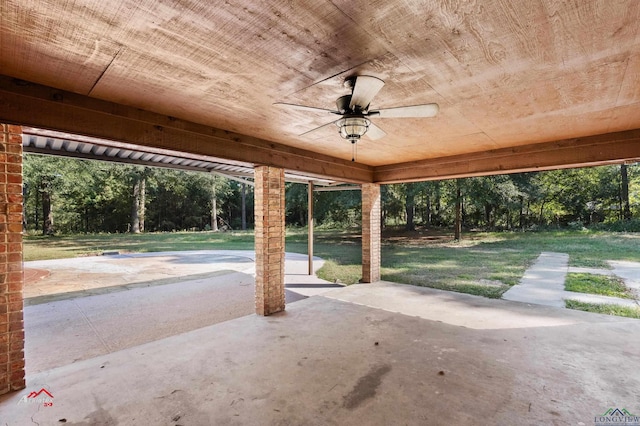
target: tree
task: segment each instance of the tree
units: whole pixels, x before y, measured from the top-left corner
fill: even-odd
[[[212,175],[211,192],[211,230],[215,232],[219,232],[218,221],[217,192],[216,177],[215,175]]]
[[[631,220],[632,216],[630,208],[629,187],[629,181],[627,167],[626,163],[620,166],[621,188],[620,194],[621,194],[622,209],[623,220]]]
[[[41,220],[41,229],[43,235],[51,235],[55,232],[54,225],[54,194],[60,190],[61,180],[59,180],[64,163],[61,159],[50,159],[44,156],[28,154],[24,154],[25,165],[23,170],[25,186],[28,188],[25,201],[25,209],[28,213],[30,206],[26,203],[32,199],[35,209],[41,209],[41,213],[36,211],[33,212],[34,220],[31,221],[27,219],[27,223],[35,223],[36,228]]]
[[[456,179],[456,185],[455,208],[455,217],[454,238],[457,242],[461,240],[462,232],[462,196],[460,179]]]
[[[144,224],[146,196],[146,188],[147,168],[138,167],[134,167],[131,169],[132,191],[131,216],[131,227],[130,231],[133,233],[137,233],[144,232]]]
[[[41,195],[42,203],[42,220],[43,218],[42,231],[43,235],[54,235],[54,220],[51,200],[52,194],[53,181],[56,177],[52,175],[46,176],[42,175],[40,181],[39,190]]]
[[[402,189],[404,190],[405,194],[405,201],[406,223],[405,229],[408,231],[412,231],[415,230],[414,218],[416,211],[416,197],[423,188],[423,183],[406,183]]]

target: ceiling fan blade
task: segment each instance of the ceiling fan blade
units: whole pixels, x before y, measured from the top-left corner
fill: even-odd
[[[371,140],[377,140],[382,138],[387,135],[386,134],[381,128],[372,123],[371,123],[368,128],[367,132],[365,134],[366,137]]]
[[[385,84],[383,80],[375,77],[362,75],[364,76],[357,76],[354,83],[353,91],[349,107],[352,110],[358,109],[365,112],[372,100]]]
[[[411,106],[391,108],[372,111],[370,111],[368,115],[374,116],[378,116],[382,118],[419,118],[434,117],[439,112],[439,106],[435,103]]]
[[[316,128],[310,130],[306,132],[299,135],[300,136],[309,136],[314,133],[323,129],[330,126],[335,126],[335,121],[332,121]]]
[[[307,106],[287,103],[275,103],[272,105],[294,109],[306,111],[327,113],[340,114],[338,111],[321,108]]]

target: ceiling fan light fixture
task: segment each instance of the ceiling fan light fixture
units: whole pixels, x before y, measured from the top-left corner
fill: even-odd
[[[358,140],[366,133],[371,121],[364,117],[345,117],[336,121],[336,124],[339,129],[339,132],[342,138],[354,142]]]

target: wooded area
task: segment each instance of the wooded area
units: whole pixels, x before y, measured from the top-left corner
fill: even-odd
[[[253,227],[253,191],[251,186],[210,174],[25,154],[24,163],[25,226],[28,231],[45,234],[140,232],[191,230],[245,229]],[[382,187],[383,226],[400,226],[410,230],[420,227],[452,229],[457,235],[464,229],[499,230],[533,230],[554,227],[562,228],[603,227],[614,230],[640,231],[640,223],[637,219],[640,200],[640,169],[636,164],[555,171],[388,185]],[[319,192],[315,194],[315,217],[319,227],[357,227],[360,223],[360,191]],[[307,218],[307,184],[287,183],[287,225],[305,227]]]

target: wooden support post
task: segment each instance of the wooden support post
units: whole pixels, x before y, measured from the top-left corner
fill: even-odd
[[[308,188],[308,275],[314,275],[313,262],[314,230],[314,185],[313,181],[309,181]]]

